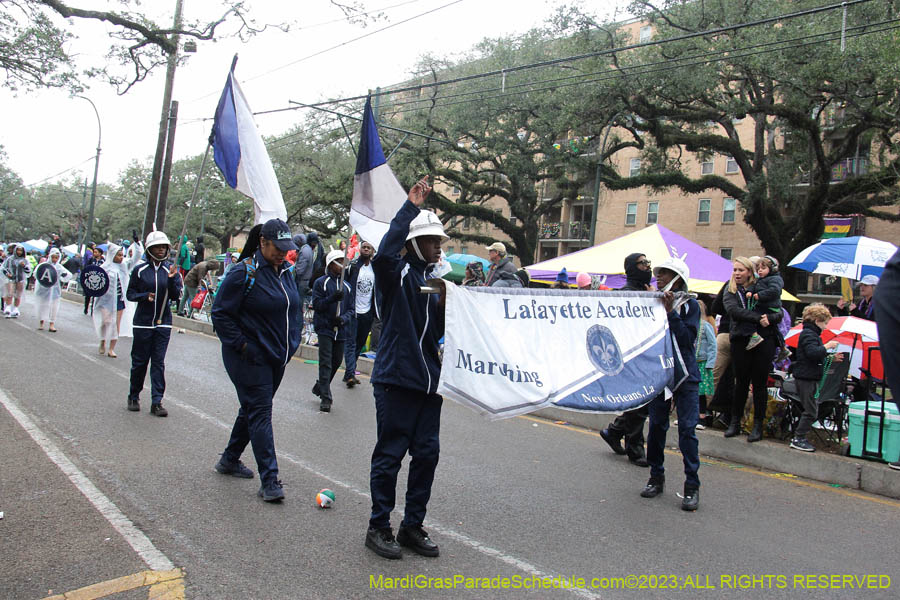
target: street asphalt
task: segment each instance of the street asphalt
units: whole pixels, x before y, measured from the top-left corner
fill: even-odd
[[[173,334],[166,362],[168,419],[149,415],[149,391],[145,388],[141,414],[125,411],[131,339],[121,339],[116,360],[98,354],[92,323],[77,304],[63,301],[56,334],[36,330],[32,307],[24,305],[20,319],[0,321],[3,358],[0,362],[0,513],[0,598],[35,599],[116,581],[169,565],[179,580],[168,594],[154,596],[150,585],[128,588],[114,598],[393,598],[663,598],[675,594],[684,598],[897,598],[900,579],[897,557],[900,532],[900,500],[719,461],[704,460],[699,512],[689,514],[679,509],[683,479],[678,452],[667,452],[667,487],[664,496],[649,500],[638,497],[649,473],[612,454],[595,432],[530,416],[490,422],[449,400],[443,405],[441,456],[425,526],[442,550],[435,560],[407,553],[401,561],[382,560],[362,546],[369,513],[368,468],[375,437],[374,407],[369,382],[349,391],[336,378],[332,413],[322,414],[311,391],[317,368],[298,359],[291,362],[276,398],[273,419],[281,474],[287,497],[282,504],[265,504],[256,497],[258,482],[217,475],[212,468],[226,442],[237,408],[236,394],[223,369],[218,340],[202,334]],[[322,488],[334,489],[337,499],[333,509],[317,509],[313,496]],[[569,582],[583,578],[585,587],[534,589],[535,585]],[[517,589],[471,589],[476,585],[532,585]],[[405,488],[405,467],[398,488],[399,510]],[[243,461],[256,471],[249,447]],[[393,582],[402,589],[377,589]],[[432,587],[402,588],[412,582]],[[87,590],[80,598],[102,597]]]

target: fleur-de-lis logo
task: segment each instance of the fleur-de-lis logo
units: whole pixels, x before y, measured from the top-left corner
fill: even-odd
[[[611,376],[617,374],[624,368],[624,364],[619,346],[611,330],[601,325],[594,325],[587,331],[586,342],[588,356],[595,367],[606,375]]]

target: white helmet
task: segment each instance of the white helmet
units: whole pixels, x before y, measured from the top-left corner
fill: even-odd
[[[450,238],[444,231],[444,228],[440,220],[434,212],[422,209],[410,224],[407,241],[417,237],[428,236],[439,236],[445,238]]]
[[[682,259],[675,257],[669,257],[659,265],[653,268],[653,272],[654,276],[658,276],[659,270],[666,269],[675,273],[680,276],[684,283],[685,289],[687,289],[690,272],[689,268]]]
[[[333,262],[339,261],[343,264],[342,260],[346,257],[343,251],[337,249],[335,250],[331,250],[326,256],[326,268]]]
[[[149,250],[150,247],[157,245],[163,245],[172,246],[168,238],[164,232],[155,230],[148,234],[146,239],[145,248]]]

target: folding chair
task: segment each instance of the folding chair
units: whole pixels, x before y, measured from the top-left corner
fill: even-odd
[[[812,430],[820,440],[840,444],[844,432],[847,416],[846,397],[846,381],[850,366],[848,354],[842,352],[844,360],[832,362],[819,391],[817,414]],[[803,411],[802,403],[793,376],[782,380],[778,394],[786,403],[786,410],[782,424],[783,439],[793,436]]]

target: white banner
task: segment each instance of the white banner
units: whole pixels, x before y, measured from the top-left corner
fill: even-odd
[[[589,412],[619,412],[640,407],[674,384],[676,354],[669,331],[667,316],[659,293],[616,291],[575,291],[551,289],[482,288],[447,285],[445,336],[442,370],[438,393],[470,407],[494,420],[526,413],[550,406]]]

